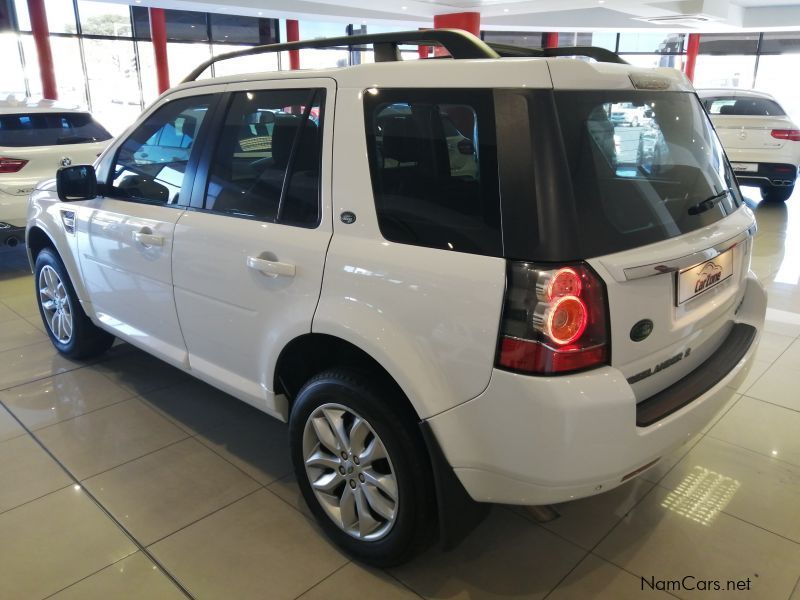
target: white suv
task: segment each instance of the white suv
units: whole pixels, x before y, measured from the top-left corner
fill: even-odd
[[[710,116],[739,181],[743,184],[760,187],[763,200],[781,202],[786,201],[793,193],[800,163],[800,128],[786,113],[771,95],[751,90],[715,89],[706,89],[697,91]]]
[[[50,100],[37,101],[9,99],[0,102],[0,245],[13,246],[23,241],[26,218],[27,200],[37,182],[54,176],[59,167],[74,164],[92,163],[107,146],[112,136],[86,112],[63,106]]]
[[[702,105],[679,71],[551,58],[503,58],[477,38],[447,29],[279,45],[249,52],[373,42],[380,62],[328,71],[270,73],[188,82],[166,93],[92,166],[67,167],[32,193],[27,238],[42,316],[56,349],[78,359],[105,351],[117,336],[289,423],[292,459],[303,495],[325,531],[343,548],[363,560],[384,566],[408,559],[437,533],[451,544],[490,502],[538,506],[608,491],[639,474],[702,429],[727,401],[749,368],[763,322],[767,297],[749,268],[755,224]],[[618,102],[640,106],[649,114],[642,151],[618,156],[611,113]],[[391,63],[398,42],[444,43],[455,59]],[[449,123],[468,139],[476,171],[454,170],[448,144]]]

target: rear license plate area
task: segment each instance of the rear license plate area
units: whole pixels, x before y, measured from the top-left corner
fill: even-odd
[[[750,163],[734,162],[730,164],[735,173],[753,173],[758,171],[758,163]]]
[[[679,306],[695,298],[708,291],[717,287],[733,275],[733,248],[712,259],[679,272],[678,277],[676,304]]]

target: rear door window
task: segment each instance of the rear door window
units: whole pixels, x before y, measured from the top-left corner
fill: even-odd
[[[0,146],[9,147],[20,147],[49,146],[88,143],[103,141],[111,139],[111,134],[95,121],[89,113],[35,113],[9,114],[0,115]]]
[[[390,90],[371,90],[365,94],[365,118],[370,167],[378,221],[382,234],[387,240],[407,244],[494,256],[502,256],[502,245],[497,172],[497,155],[492,95],[490,90]]]
[[[281,223],[305,227],[316,227],[320,219],[320,175],[322,140],[321,132],[324,89],[293,89],[289,90],[261,90],[235,93],[221,132],[211,167],[204,209],[233,216]]]

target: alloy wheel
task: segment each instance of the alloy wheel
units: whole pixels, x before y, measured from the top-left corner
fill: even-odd
[[[71,302],[64,283],[54,268],[46,264],[40,271],[38,280],[39,300],[49,330],[59,343],[66,344],[71,340],[73,332],[73,318]]]
[[[303,438],[303,456],[306,474],[316,497],[323,510],[340,529],[356,539],[367,541],[376,541],[386,536],[394,525],[398,512],[398,488],[394,469],[384,443],[367,421],[353,410],[338,404],[329,403],[319,406],[306,421]]]

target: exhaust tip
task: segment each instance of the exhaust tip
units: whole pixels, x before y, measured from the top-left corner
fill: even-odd
[[[538,523],[545,523],[553,521],[559,518],[560,514],[556,511],[554,507],[550,505],[541,505],[537,506],[525,506],[523,507],[526,513]]]

